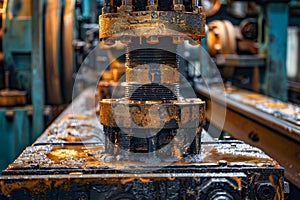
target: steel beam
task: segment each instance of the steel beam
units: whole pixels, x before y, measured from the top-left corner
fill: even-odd
[[[33,132],[32,139],[36,139],[42,132],[44,128],[43,112],[44,100],[44,77],[43,42],[44,37],[43,30],[43,20],[44,0],[32,0],[32,40],[32,93],[33,115]]]
[[[270,96],[283,101],[287,101],[288,97],[287,92],[287,71],[286,67],[287,51],[287,36],[289,17],[289,8],[287,3],[268,3],[265,8],[266,30],[265,40],[267,43],[267,60],[266,83],[266,94]]]
[[[241,140],[249,144],[257,147],[263,150],[267,154],[278,161],[280,165],[285,168],[285,177],[299,188],[300,186],[300,173],[299,175],[300,167],[300,127],[294,124],[258,110],[254,107],[228,98],[224,101],[224,96],[219,93],[210,93],[207,88],[198,84],[196,86],[197,92],[207,98],[207,120],[219,128],[227,132],[236,139]],[[222,115],[222,113],[216,112],[212,116],[212,102],[214,106],[213,110],[220,110],[226,108],[226,116]],[[219,122],[223,120],[225,116],[225,123],[223,127],[220,127]]]

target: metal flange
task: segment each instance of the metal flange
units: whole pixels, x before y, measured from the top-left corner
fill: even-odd
[[[194,127],[202,126],[205,122],[205,102],[199,99],[185,99],[181,101],[175,101],[168,103],[160,103],[157,101],[151,101],[142,103],[136,101],[121,99],[117,100],[113,99],[105,99],[100,102],[100,123],[105,126],[109,127],[130,128],[150,128],[154,129],[169,128]]]
[[[196,12],[163,11],[149,11],[116,13],[112,13],[104,14],[99,17],[99,28],[100,32],[99,37],[102,42],[102,40],[111,39],[109,40],[119,39],[124,36],[131,37],[140,37],[149,38],[153,36],[160,37],[172,36],[173,37],[181,37],[184,35],[193,39],[200,39],[205,36],[205,29],[206,17],[200,10]]]

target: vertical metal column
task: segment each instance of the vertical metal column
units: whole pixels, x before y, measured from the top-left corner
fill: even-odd
[[[266,14],[265,12],[266,26],[267,28],[266,33],[267,51],[267,61],[266,84],[267,84],[266,93],[270,96],[279,99],[283,101],[287,101],[287,71],[286,67],[287,49],[287,36],[289,16],[289,8],[287,3],[267,3],[266,6]]]
[[[82,3],[82,15],[84,19],[89,19],[90,15],[90,0],[83,0]]]
[[[81,1],[82,7],[82,15],[85,20],[86,20],[90,23],[97,23],[98,21],[98,14],[97,1],[95,0],[83,0]],[[64,1],[63,3],[65,4],[65,0]],[[112,2],[114,1],[112,0],[111,0]]]
[[[36,139],[42,132],[44,128],[43,112],[44,102],[44,63],[43,56],[44,58],[43,51],[43,20],[44,0],[32,0],[32,58],[32,93],[33,115],[33,122],[32,139]]]

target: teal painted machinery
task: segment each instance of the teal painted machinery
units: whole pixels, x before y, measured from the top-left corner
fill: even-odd
[[[3,169],[19,155],[25,147],[29,145],[41,134],[45,127],[45,123],[60,105],[69,103],[72,99],[73,83],[73,78],[84,57],[84,46],[86,46],[86,34],[87,30],[83,28],[89,24],[97,24],[101,1],[96,1],[84,0],[80,1],[72,0],[62,0],[58,1],[50,0],[4,0],[0,2],[3,6],[2,13],[3,57],[3,61],[0,67],[0,89],[4,90],[10,94],[11,90],[24,91],[26,94],[26,101],[19,105],[13,104],[0,104],[0,168]],[[0,99],[8,100],[7,96],[3,97],[0,93]],[[5,74],[9,74],[6,81],[4,81]],[[73,44],[82,44],[80,46]]]
[[[293,37],[299,38],[299,32],[300,2],[297,0],[283,1],[285,0],[269,1],[233,1],[209,0],[204,2],[204,7],[207,11],[208,15],[207,19],[208,23],[208,27],[207,48],[210,54],[216,58],[215,60],[223,73],[224,79],[235,86],[261,93],[280,100],[285,101],[300,102],[296,99],[300,95],[292,96],[291,92],[300,92],[300,80],[295,73],[299,72],[299,67],[295,67],[293,76],[290,75],[292,66],[299,65],[299,61],[297,61],[298,51],[290,51],[291,56],[288,55],[288,49],[290,45],[287,45],[290,37],[289,33],[297,31]],[[293,40],[297,50],[300,46],[299,39]],[[292,28],[295,31],[288,31]],[[297,58],[292,60],[290,58]]]
[[[219,102],[226,110],[227,114],[226,123],[223,127],[218,126],[219,122],[212,117],[207,118],[210,122],[233,137],[263,149],[269,155],[276,159],[286,169],[285,176],[291,183],[291,194],[290,199],[299,199],[299,187],[298,164],[291,164],[294,160],[299,161],[296,157],[299,147],[299,118],[300,114],[298,106],[293,104],[300,104],[300,67],[299,63],[300,35],[300,0],[252,1],[222,1],[210,0],[206,2],[208,13],[212,13],[207,18],[208,24],[207,43],[206,47],[221,71],[223,80],[227,83],[224,92],[220,89],[228,101],[224,104]],[[296,124],[283,122],[283,129],[288,132],[280,132],[274,124],[281,123],[284,115],[277,110],[269,116],[265,116],[259,111],[260,103],[264,104],[268,111],[275,109],[276,105],[282,105],[294,114]],[[215,97],[205,92],[204,86],[197,91],[208,99]],[[272,97],[275,104],[268,104],[261,99]],[[200,78],[193,83],[197,86],[201,86]],[[242,119],[251,123],[241,123]],[[251,90],[251,95],[244,95]],[[208,106],[208,113],[213,111]],[[265,125],[265,130],[258,128]],[[286,149],[291,149],[289,156]],[[203,68],[207,63],[201,63]],[[238,92],[245,93],[239,96]],[[249,106],[249,101],[254,104]],[[290,161],[282,161],[287,158]],[[231,97],[235,98],[232,102]],[[296,147],[291,148],[292,144]]]

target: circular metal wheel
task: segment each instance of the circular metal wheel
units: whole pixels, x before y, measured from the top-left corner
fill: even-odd
[[[231,22],[224,20],[225,21],[215,20],[208,24],[209,30],[207,34],[207,40],[208,50],[210,54],[210,55],[215,56],[218,54],[234,54],[236,51],[236,36],[234,27],[231,23]]]
[[[47,102],[49,104],[62,104],[63,102],[61,87],[62,68],[61,59],[62,52],[61,51],[61,43],[62,39],[61,37],[62,29],[61,31],[62,13],[62,9],[63,5],[62,5],[61,1],[52,1],[48,0],[46,3],[45,16],[45,74],[46,80]]]
[[[210,55],[215,56],[218,54],[222,54],[224,52],[222,52],[226,44],[226,31],[224,25],[221,21],[217,20],[215,20],[208,24],[209,30],[207,34],[207,40],[208,50],[210,54]]]
[[[226,44],[228,48],[226,48],[226,53],[228,54],[232,54],[236,53],[236,34],[235,29],[233,25],[230,21],[224,20],[223,22],[225,26],[227,33],[227,44]]]
[[[256,19],[250,18],[242,21],[240,25],[240,30],[243,37],[248,40],[257,40],[258,36],[258,23]]]

